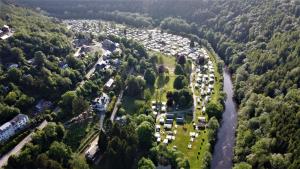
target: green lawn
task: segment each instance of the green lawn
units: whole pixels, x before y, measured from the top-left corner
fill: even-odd
[[[150,52],[150,54],[154,54],[158,56],[159,64],[163,64],[170,69],[174,70],[172,69],[174,69],[176,64],[176,60],[174,56],[171,56],[163,54],[159,52]]]
[[[121,107],[125,109],[126,113],[130,114],[134,114],[138,112],[137,111],[145,104],[145,101],[143,100],[137,99],[132,97],[124,96],[122,100],[122,105]]]
[[[207,49],[206,49],[209,55],[209,56],[213,63],[214,67],[214,73],[215,77],[214,90],[212,97],[212,101],[217,102],[220,96],[220,94],[222,87],[222,83],[220,82],[221,76],[219,72],[218,71],[217,59],[215,55],[210,51]]]
[[[97,124],[98,120],[97,120],[98,118],[94,119],[96,120],[87,120],[81,123],[73,124],[69,127],[66,130],[66,135],[64,141],[65,144],[69,145],[72,149],[74,151],[76,151],[84,141],[85,139],[89,137],[89,135],[96,131],[95,130],[94,128]]]
[[[156,98],[160,99],[160,97],[162,102],[166,102],[167,100],[166,95],[168,91],[173,91],[174,89],[173,84],[176,77],[177,76],[173,73],[170,73],[165,75],[169,77],[169,80],[167,81],[163,81],[166,83],[160,82],[160,78],[158,77],[156,81],[155,88],[156,88],[155,93],[153,96],[152,100],[155,100]]]
[[[190,142],[190,132],[196,132],[194,131],[192,123],[190,123],[182,126],[178,125],[176,138],[172,143],[168,145],[170,147],[177,146],[177,149],[181,151],[187,158],[189,160],[190,166],[191,169],[201,168],[200,166],[204,163],[201,161],[205,158],[203,158],[205,152],[210,150],[209,149],[207,138],[207,133],[205,130],[201,130],[198,137],[196,138],[195,138],[194,142],[191,142],[192,146],[192,148],[188,150],[188,145]]]

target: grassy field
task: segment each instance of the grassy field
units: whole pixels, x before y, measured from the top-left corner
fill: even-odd
[[[202,160],[204,159],[203,156],[206,151],[209,151],[208,141],[207,140],[207,133],[205,130],[201,130],[198,137],[197,138],[196,137],[194,142],[191,142],[192,146],[192,148],[188,150],[188,145],[190,142],[190,132],[194,132],[194,131],[192,123],[188,123],[183,126],[178,125],[176,139],[170,144],[169,145],[170,147],[177,146],[177,149],[181,151],[189,160],[190,166],[191,169],[202,168],[200,167],[203,163]]]
[[[214,91],[212,97],[212,101],[217,102],[220,96],[220,93],[222,89],[222,83],[220,82],[221,76],[219,72],[218,71],[217,59],[212,52],[206,49],[209,55],[209,56],[213,63],[214,67],[215,80],[214,87]]]
[[[170,74],[165,75],[169,77],[169,80],[163,84],[162,84],[159,82],[159,78],[157,78],[155,86],[156,90],[155,88],[155,94],[153,96],[152,100],[155,100],[157,97],[159,100],[161,96],[161,102],[166,102],[167,100],[166,95],[168,91],[173,91],[174,89],[173,84],[176,77],[177,76],[173,73],[168,73]]]
[[[95,128],[97,124],[97,119],[93,120],[87,120],[81,123],[71,125],[71,126],[66,129],[66,136],[64,140],[64,144],[65,143],[71,147],[73,151],[76,151],[78,147],[79,148],[82,143],[84,143],[85,139],[89,137],[89,135],[93,133],[95,131],[94,127]]]
[[[145,101],[143,100],[136,99],[131,97],[125,96],[124,96],[122,100],[122,105],[121,107],[125,109],[126,113],[131,114],[133,114],[137,112],[145,103]]]
[[[174,69],[176,64],[176,60],[174,56],[170,56],[163,54],[159,52],[150,52],[150,54],[154,54],[158,56],[158,62],[159,64],[163,64],[167,67],[172,70]]]

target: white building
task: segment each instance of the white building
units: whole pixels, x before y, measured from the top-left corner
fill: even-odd
[[[110,99],[108,95],[104,93],[103,93],[101,97],[96,98],[93,102],[93,106],[94,110],[98,111],[99,112],[105,112],[107,109],[107,107],[109,103]]]
[[[20,114],[18,115],[8,122],[7,122],[1,126],[0,127],[0,142],[6,141],[7,140],[17,132],[17,131],[22,129],[28,124],[29,120],[28,116],[23,114]]]

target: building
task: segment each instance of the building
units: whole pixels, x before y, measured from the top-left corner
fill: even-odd
[[[3,40],[4,40],[10,37],[11,35],[12,37],[12,32],[9,26],[5,25],[0,29],[0,39]]]
[[[114,79],[110,78],[105,84],[104,87],[106,90],[110,90],[114,82]]]
[[[91,145],[91,147],[85,152],[85,156],[87,159],[88,160],[92,162],[95,162],[96,158],[96,155],[98,151],[98,145],[97,144],[95,145]]]
[[[44,100],[43,98],[42,100],[41,100],[36,104],[35,109],[35,113],[40,113],[50,108],[51,108],[52,104],[53,106],[52,102]]]
[[[9,33],[11,31],[9,26],[8,25],[4,25],[1,29],[2,30],[4,34]]]
[[[0,127],[0,142],[6,141],[8,139],[15,134],[14,130],[10,122],[8,122],[4,124]]]
[[[110,99],[108,95],[105,93],[103,93],[102,96],[95,99],[94,100],[92,103],[92,106],[95,111],[100,112],[105,112],[107,111],[107,107],[109,103]]]
[[[116,48],[116,44],[110,40],[106,39],[102,42],[102,46],[106,49],[111,50],[109,51],[114,51]]]
[[[8,122],[7,122],[1,126],[0,127],[0,142],[3,142],[7,140],[12,136],[18,131],[21,130],[28,124],[29,120],[28,116],[23,114],[16,115],[13,119]]]

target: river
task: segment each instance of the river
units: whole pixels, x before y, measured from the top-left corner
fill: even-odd
[[[211,169],[228,169],[232,168],[233,151],[235,143],[235,132],[237,125],[237,112],[236,105],[233,99],[233,87],[231,79],[231,76],[227,69],[224,69],[223,75],[224,79],[224,92],[225,92],[227,96],[225,102],[225,111],[223,112],[221,124],[217,135],[217,141],[215,145],[212,159],[211,164]]]

